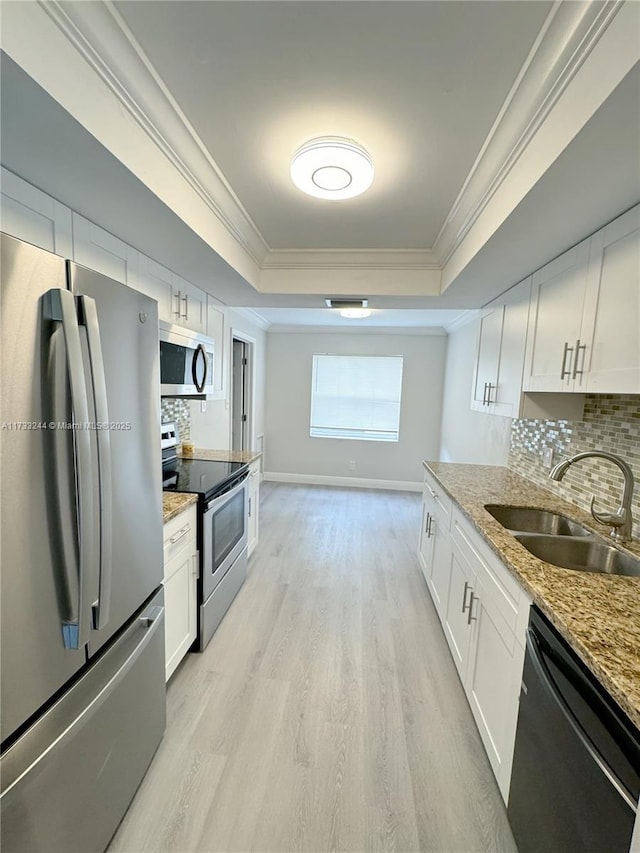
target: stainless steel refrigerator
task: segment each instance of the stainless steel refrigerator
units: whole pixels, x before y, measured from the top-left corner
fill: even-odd
[[[0,328],[1,650],[1,846],[4,851],[88,852],[104,850],[128,806],[163,735],[165,717],[161,480],[158,319],[156,302],[120,283],[2,234]]]

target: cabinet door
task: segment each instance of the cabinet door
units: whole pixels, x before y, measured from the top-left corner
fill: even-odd
[[[481,737],[505,802],[507,801],[517,719],[518,703],[524,656],[523,648],[516,643],[514,635],[497,610],[487,605],[487,591],[477,577],[473,590],[472,613],[473,636],[465,690]]]
[[[519,417],[522,392],[523,372],[527,334],[532,277],[530,276],[510,290],[506,296],[503,319],[496,389],[489,394],[490,404],[489,409],[491,413],[509,417]]]
[[[165,673],[167,681],[196,638],[197,628],[197,589],[198,555],[188,548],[184,548],[165,569],[168,578],[165,582]]]
[[[474,409],[486,409],[494,398],[492,394],[495,390],[497,383],[504,310],[503,304],[490,309],[482,315],[480,322],[479,336],[472,405]]]
[[[72,237],[71,210],[45,193],[5,169],[1,170],[2,183],[1,202],[2,230],[14,237],[66,258],[72,258]]]
[[[158,302],[158,309],[159,319],[166,322],[173,322],[175,318],[171,317],[171,301],[172,293],[171,289],[172,277],[172,272],[145,255],[140,254],[139,259],[139,266],[138,289]]]
[[[444,628],[447,641],[462,682],[464,684],[468,662],[471,634],[468,612],[469,602],[474,582],[474,575],[465,558],[454,544],[451,550],[450,562],[449,587]]]
[[[435,606],[441,621],[445,621],[448,600],[451,565],[451,541],[449,533],[445,526],[444,519],[437,513],[430,527],[432,544],[431,557],[431,566],[428,578],[428,586]]]
[[[226,358],[225,335],[225,315],[222,306],[207,295],[207,335],[215,341],[214,363],[214,386],[212,395],[213,399],[224,399],[226,392]]]
[[[423,491],[422,517],[421,528],[419,543],[419,559],[425,580],[428,584],[431,572],[432,564],[432,557],[434,540],[431,536],[429,528],[433,523],[432,519],[433,513],[433,501],[426,488]]]
[[[128,245],[100,227],[74,212],[72,217],[73,225],[73,259],[80,264],[132,287],[137,289],[138,277],[138,252]]]
[[[171,314],[174,322],[202,334],[206,333],[207,314],[206,307],[206,294],[198,288],[179,276],[172,274],[172,291]]]
[[[530,309],[525,370],[524,390],[552,392],[583,390],[584,383],[582,371],[585,360],[584,342],[581,338],[582,318],[586,292],[589,244],[587,239],[533,274],[532,296]]]
[[[589,346],[590,357],[588,361],[587,390],[592,393],[640,393],[640,206],[637,206],[595,234],[591,241],[589,266],[588,309],[589,316],[584,319],[593,330]]]

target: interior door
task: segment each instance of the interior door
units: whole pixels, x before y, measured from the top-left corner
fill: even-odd
[[[246,411],[247,363],[245,350],[246,346],[245,342],[234,338],[232,349],[232,374],[233,378],[232,399],[232,450],[246,450],[246,435],[247,415]]]
[[[100,586],[99,608],[108,605],[108,619],[104,627],[92,632],[89,648],[92,654],[107,641],[159,586],[163,579],[160,425],[158,314],[155,300],[92,271],[70,263],[70,280],[74,293],[95,299],[101,341],[108,412],[108,435],[110,442],[111,500],[101,514],[101,536],[109,535],[105,527],[105,509],[110,516],[110,565],[100,567],[100,575],[110,572],[110,584]],[[96,431],[96,438],[104,437],[104,429]]]
[[[66,288],[65,264],[61,258],[2,234],[2,265],[0,319],[1,371],[0,420],[6,427],[1,432],[0,461],[2,472],[1,531],[0,555],[2,564],[1,583],[1,733],[3,741],[57,691],[86,661],[86,649],[65,649],[61,624],[77,610],[77,537],[73,483],[71,468],[73,430],[48,428],[53,415],[49,404],[48,351],[52,325],[44,319],[43,296],[51,288]],[[56,440],[61,442],[58,468],[53,468],[53,447]],[[72,421],[69,410],[60,421]]]

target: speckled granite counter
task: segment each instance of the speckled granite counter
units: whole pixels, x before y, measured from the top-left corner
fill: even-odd
[[[189,506],[197,502],[197,495],[190,493],[183,493],[163,492],[163,523],[165,523],[177,515]]]
[[[216,450],[196,448],[193,454],[188,455],[179,454],[180,458],[218,461],[239,462],[249,464],[260,457],[263,453],[260,451],[244,451]]]
[[[595,524],[590,514],[502,467],[432,462],[424,462],[425,468],[430,471],[516,578],[634,722],[640,728],[640,579],[596,573],[573,571],[555,567],[533,556],[484,509],[485,504],[503,504],[547,509],[567,515],[600,535],[604,530]],[[640,542],[634,541],[627,549],[640,556]]]

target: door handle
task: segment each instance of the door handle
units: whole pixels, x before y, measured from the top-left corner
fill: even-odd
[[[575,353],[575,361],[573,370],[572,374],[572,378],[575,379],[578,375],[582,375],[584,371],[584,360],[586,353],[586,345],[580,343],[580,339],[576,340]],[[582,369],[578,370],[578,363],[580,350],[584,351],[583,352],[583,356]]]
[[[428,535],[429,525],[430,513],[427,513],[425,517],[425,528],[424,532]]]
[[[202,393],[206,385],[208,366],[208,361],[206,351],[203,345],[200,342],[197,346],[193,356],[192,367],[192,376],[194,384],[198,393]],[[197,363],[200,356],[202,357],[203,363],[203,374],[201,384],[198,380],[197,371]]]
[[[428,537],[431,538],[432,534],[432,530],[433,516],[429,515],[427,530]]]
[[[91,585],[95,578],[94,477],[92,462],[90,433],[87,427],[89,423],[88,401],[75,298],[69,290],[52,289],[43,296],[43,320],[62,324],[66,360],[66,368],[70,391],[73,424],[80,427],[74,430],[73,440],[76,493],[77,538],[78,546],[77,585],[77,599],[68,618],[62,621],[63,642],[67,649],[80,649],[89,641],[91,603]],[[66,576],[71,578],[73,570],[64,558]]]
[[[184,313],[181,315],[184,320],[188,319],[188,294],[181,298],[184,303]]]
[[[111,597],[112,571],[112,481],[111,448],[106,380],[98,317],[94,299],[84,295],[79,297],[82,315],[86,328],[89,360],[95,410],[98,459],[98,481],[97,500],[99,508],[99,585],[97,605],[94,605],[94,625],[98,630],[104,628],[109,620]]]
[[[464,614],[468,605],[466,603],[467,591],[472,589],[468,581],[465,581],[464,589],[463,593],[462,612]]]
[[[477,615],[475,616],[472,615],[472,612],[474,600],[478,601],[478,597],[474,593],[471,589],[468,607],[468,611],[467,624],[470,625],[472,621],[477,621]]]
[[[561,372],[560,377],[562,381],[566,377],[570,376],[571,372],[571,363],[573,359],[574,347],[569,347],[568,342],[565,342],[563,352]],[[566,366],[567,356],[570,352],[572,355],[569,361],[569,367]]]

